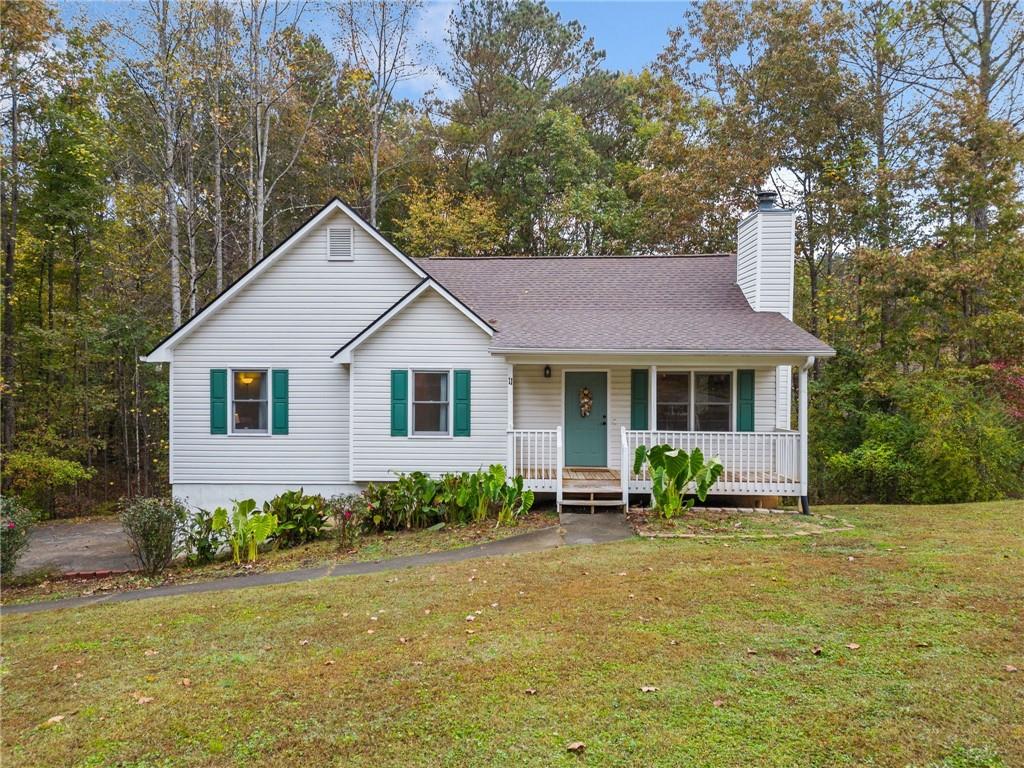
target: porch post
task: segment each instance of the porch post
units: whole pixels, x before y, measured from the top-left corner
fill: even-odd
[[[651,431],[657,431],[657,425],[656,421],[657,415],[657,365],[652,365],[649,369],[649,396],[648,400],[649,404],[648,429]]]
[[[799,367],[799,395],[798,422],[800,446],[800,483],[801,509],[804,514],[810,514],[808,495],[808,371],[814,362],[814,357],[809,357],[804,365]]]
[[[507,451],[506,470],[509,475],[515,475],[514,446],[514,438],[513,431],[514,427],[513,400],[513,364],[506,364],[507,382]]]

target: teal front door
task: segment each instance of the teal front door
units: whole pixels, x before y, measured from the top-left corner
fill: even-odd
[[[565,465],[583,467],[607,467],[607,374],[603,372],[566,372],[564,397]]]

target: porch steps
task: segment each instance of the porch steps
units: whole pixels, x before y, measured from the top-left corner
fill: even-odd
[[[592,514],[596,511],[596,507],[623,507],[621,489],[616,489],[612,491],[604,490],[585,491],[577,490],[563,490],[561,502],[561,507],[589,507]]]

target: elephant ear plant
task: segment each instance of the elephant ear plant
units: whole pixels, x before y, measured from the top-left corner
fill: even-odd
[[[276,532],[279,523],[276,515],[268,512],[255,512],[256,502],[252,499],[233,502],[233,507],[230,517],[224,507],[217,508],[214,513],[213,529],[218,531],[226,529],[232,550],[234,562],[240,565],[244,550],[250,563],[257,560],[258,547]]]
[[[700,449],[695,447],[690,454],[680,448],[673,448],[668,445],[657,445],[650,448],[642,445],[635,450],[633,473],[638,474],[646,463],[652,484],[652,497],[655,507],[664,518],[670,519],[693,507],[693,498],[683,499],[691,482],[694,487],[694,493],[702,503],[706,498],[709,490],[723,472],[723,464],[716,458],[705,459]]]

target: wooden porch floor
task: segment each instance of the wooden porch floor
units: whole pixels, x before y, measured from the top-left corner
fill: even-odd
[[[597,493],[621,493],[621,477],[619,471],[611,468],[603,467],[564,467],[563,472],[563,481],[562,486],[564,492]]]

